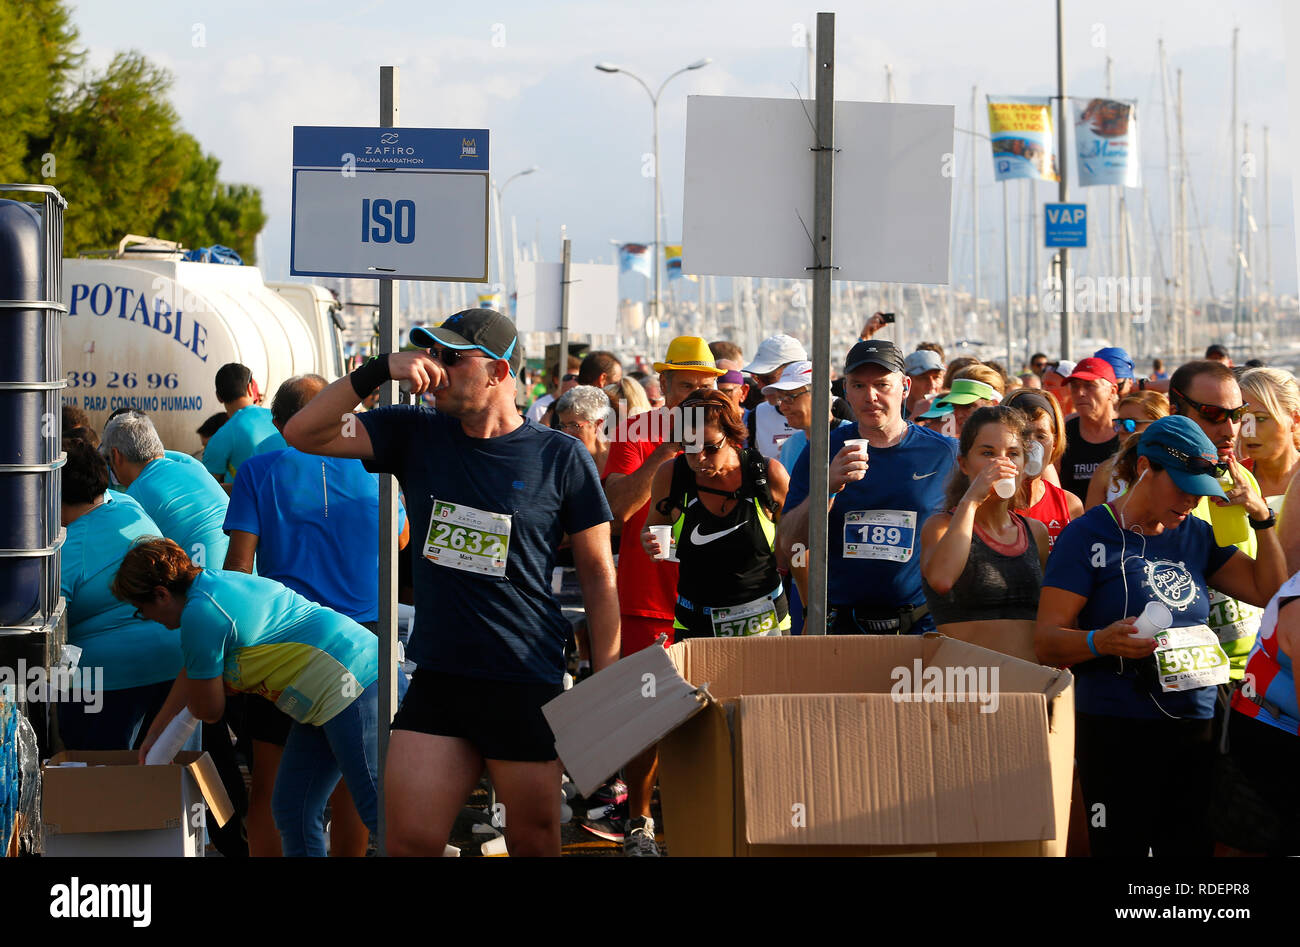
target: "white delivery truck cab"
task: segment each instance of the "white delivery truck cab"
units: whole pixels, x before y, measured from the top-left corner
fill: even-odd
[[[112,259],[64,259],[63,291],[68,311],[63,324],[64,401],[84,409],[98,430],[117,407],[135,407],[148,413],[168,449],[196,453],[201,445],[196,430],[209,415],[225,410],[215,397],[215,373],[224,364],[237,361],[249,367],[268,407],[275,390],[287,377],[312,372],[333,380],[342,374],[340,335],[330,311],[316,300],[304,310],[290,303],[290,298],[264,285],[257,267],[183,261],[180,253],[127,253]]]

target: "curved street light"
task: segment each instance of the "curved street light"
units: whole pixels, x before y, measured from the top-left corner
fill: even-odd
[[[495,196],[496,239],[498,278],[504,298],[502,302],[503,306],[509,307],[509,296],[505,273],[503,249],[503,237],[502,228],[503,212],[502,208],[504,192],[511,182],[518,178],[541,170],[536,164],[526,169],[511,175],[499,188],[493,180],[491,187]]]
[[[651,303],[651,312],[654,340],[657,346],[660,322],[659,306],[660,298],[660,285],[661,193],[659,169],[659,133],[658,110],[659,98],[669,81],[681,74],[702,68],[711,63],[712,59],[707,57],[698,60],[672,73],[664,79],[656,92],[651,92],[650,88],[641,78],[617,65],[605,62],[595,64],[597,70],[606,73],[622,73],[637,82],[646,92],[652,103],[654,179],[654,242],[653,246],[654,269],[653,297]]]

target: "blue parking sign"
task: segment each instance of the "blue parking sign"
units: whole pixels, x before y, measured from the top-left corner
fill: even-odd
[[[1045,247],[1051,248],[1056,247],[1086,248],[1087,221],[1085,204],[1067,203],[1046,203],[1045,208]]]

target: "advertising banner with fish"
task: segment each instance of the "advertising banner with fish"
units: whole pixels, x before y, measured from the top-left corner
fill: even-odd
[[[1136,101],[1117,100],[1102,98],[1073,98],[1076,146],[1078,157],[1078,182],[1080,186],[1115,186],[1140,187],[1140,162],[1136,110]]]
[[[995,177],[997,181],[1024,178],[1059,181],[1058,163],[1055,156],[1052,112],[1049,97],[988,96],[989,125],[992,142]]]

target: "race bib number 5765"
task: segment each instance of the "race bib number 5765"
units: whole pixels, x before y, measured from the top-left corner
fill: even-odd
[[[469,506],[453,504],[435,499],[424,550],[425,557],[435,564],[480,574],[500,577],[505,575],[511,527],[511,515],[479,510]]]

